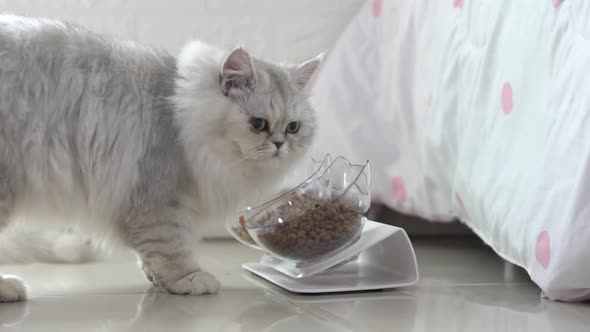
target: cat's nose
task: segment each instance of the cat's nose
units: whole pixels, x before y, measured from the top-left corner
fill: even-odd
[[[283,146],[284,142],[273,142],[273,144],[277,147],[277,151],[278,150]]]

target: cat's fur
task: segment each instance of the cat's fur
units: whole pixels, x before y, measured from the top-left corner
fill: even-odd
[[[118,41],[92,33],[78,26],[56,21],[0,15],[0,229],[15,217],[40,225],[73,223],[85,233],[107,236],[132,248],[138,255],[149,279],[169,292],[176,294],[216,293],[220,285],[211,274],[202,271],[195,258],[196,226],[205,220],[222,220],[253,199],[269,193],[273,186],[307,151],[314,135],[315,118],[303,89],[320,61],[318,57],[299,66],[279,66],[252,57],[242,48],[224,52],[200,42],[189,43],[177,59],[163,52],[130,42]],[[19,280],[0,277],[0,303],[26,299],[25,288]],[[265,118],[269,124],[269,131],[257,133],[250,126],[251,117]],[[290,121],[299,121],[302,128],[295,134],[286,134],[285,128]],[[285,143],[277,149],[277,142]]]

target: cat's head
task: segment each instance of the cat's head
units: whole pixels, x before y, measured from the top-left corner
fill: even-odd
[[[316,129],[316,118],[308,100],[306,92],[310,79],[321,61],[320,56],[298,65],[279,65],[263,61],[252,56],[243,48],[238,48],[222,55],[215,48],[199,43],[194,46],[185,48],[179,60],[179,75],[175,100],[180,109],[179,114],[182,138],[189,153],[192,145],[196,158],[201,150],[229,165],[255,172],[264,172],[286,168],[307,152],[312,143]]]

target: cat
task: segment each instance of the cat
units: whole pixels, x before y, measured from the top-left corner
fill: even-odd
[[[199,223],[208,220],[222,220],[256,198],[267,197],[280,181],[308,152],[316,132],[316,117],[308,99],[308,84],[323,58],[319,56],[298,65],[273,64],[253,56],[242,47],[224,51],[199,41],[188,42],[177,57],[130,41],[119,41],[62,21],[0,15],[0,228],[17,219],[43,229],[52,225],[72,224],[85,234],[106,237],[131,249],[136,253],[148,279],[171,294],[204,294],[217,292],[221,285],[213,275],[201,269],[195,257],[195,241]],[[18,278],[0,276],[0,303],[27,299],[27,286]]]

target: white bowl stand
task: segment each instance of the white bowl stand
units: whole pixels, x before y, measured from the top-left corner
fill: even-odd
[[[274,284],[293,292],[304,293],[317,293],[359,291],[394,288],[409,286],[415,284],[419,278],[418,266],[412,245],[405,231],[397,227],[367,220],[359,240],[346,249],[327,259],[302,267],[290,262],[265,254],[259,263],[248,263],[241,265],[244,269]]]

